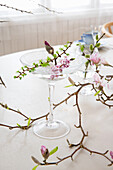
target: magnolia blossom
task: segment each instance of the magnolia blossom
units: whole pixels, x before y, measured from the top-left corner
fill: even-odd
[[[113,151],[110,151],[110,155],[113,160]]]
[[[97,64],[95,65],[100,64],[101,60],[101,58],[99,54],[100,53],[94,53],[90,56],[90,60],[92,63],[92,65]]]
[[[101,60],[101,64],[105,65],[109,65],[109,63],[105,60],[107,59],[103,58]]]
[[[50,79],[52,80],[56,77],[60,76],[60,74],[63,70],[64,69],[69,67],[70,61],[67,57],[66,55],[64,58],[65,59],[61,59],[58,65],[52,65],[51,68],[51,74]]]
[[[70,61],[67,57],[66,55],[63,60],[62,58],[60,61],[61,65],[62,68],[66,68],[69,67]]]
[[[102,85],[102,79],[100,79],[100,77],[96,72],[94,75],[94,81],[96,85]]]
[[[109,84],[106,82],[104,78],[101,79],[98,73],[95,73],[94,76],[94,82],[97,86],[98,84],[98,87],[105,87],[107,84],[107,88],[109,88]]]
[[[51,67],[51,71],[55,74],[60,74],[58,73],[62,72],[62,69],[59,65],[55,65]]]
[[[41,151],[42,155],[45,159],[46,160],[49,156],[49,152],[47,148],[43,145],[41,147]]]
[[[62,67],[61,69],[60,65],[53,65],[51,68],[51,74],[50,79],[53,80],[56,76],[57,78],[62,71]]]

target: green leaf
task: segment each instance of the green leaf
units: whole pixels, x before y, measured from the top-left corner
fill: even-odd
[[[31,118],[30,116],[28,122],[27,126],[29,127],[31,119]]]
[[[49,57],[47,57],[47,61],[50,61],[52,59]]]
[[[65,86],[65,88],[73,86],[72,83],[71,85]]]
[[[35,64],[35,67],[38,67],[38,64]]]
[[[76,44],[76,46],[80,46],[82,44],[78,43],[80,44]]]
[[[36,170],[36,168],[40,165],[36,165],[32,170]]]
[[[50,97],[48,97],[48,101],[50,102]]]
[[[41,64],[42,67],[46,67],[50,65],[48,64],[50,63],[44,62]]]
[[[19,77],[20,81],[22,78],[23,77]]]
[[[58,146],[55,148],[51,151],[50,150],[50,155],[54,154],[58,149]]]
[[[67,48],[69,46],[66,44],[63,46]]]
[[[57,58],[57,55],[55,54],[52,55],[54,56],[52,57]]]
[[[59,50],[63,51],[63,48],[59,48]]]
[[[67,53],[65,54],[68,56],[71,54]]]
[[[31,72],[34,72],[35,70],[34,66],[32,69],[31,67]]]
[[[8,105],[6,109],[8,109],[9,111],[9,109]]]
[[[21,128],[21,125],[17,123],[17,126]]]
[[[93,45],[93,43],[92,45],[91,43],[89,48],[92,52],[94,48]]]
[[[59,54],[58,50],[57,52],[56,50],[56,54]]]
[[[88,61],[87,60],[85,64],[86,68],[87,68],[89,64],[89,60]]]
[[[75,58],[71,58],[70,61],[76,60],[75,59]]]
[[[98,41],[98,33],[96,36],[96,40]]]
[[[22,78],[23,77],[26,75],[22,74]]]
[[[90,55],[88,54],[85,55],[86,58],[90,58]]]
[[[96,45],[97,48],[101,46],[100,45],[102,44],[98,43]]]
[[[67,45],[68,44],[71,42],[67,41]]]
[[[41,60],[43,59],[39,60],[39,62],[40,64],[44,62]]]
[[[102,90],[100,90],[96,92],[94,96],[97,96],[100,92]]]
[[[83,53],[84,50],[84,45],[81,45],[80,48]]]
[[[14,79],[18,77],[16,76],[14,76]]]

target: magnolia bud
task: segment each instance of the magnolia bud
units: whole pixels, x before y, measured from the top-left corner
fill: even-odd
[[[113,151],[110,151],[110,155],[113,160]]]
[[[48,53],[53,55],[54,53],[54,48],[50,46],[50,45],[46,40],[45,43],[45,47]]]
[[[48,149],[44,146],[42,144],[41,149],[42,156],[46,159],[44,160],[48,159],[49,155],[49,153]]]

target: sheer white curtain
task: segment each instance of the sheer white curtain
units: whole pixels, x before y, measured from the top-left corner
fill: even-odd
[[[111,3],[113,4],[113,1],[107,0],[53,0],[6,0],[9,2],[15,2],[15,6],[13,7],[19,8],[30,11],[35,10],[35,15],[28,14],[24,13],[21,14],[20,12],[16,13],[16,17],[12,17],[16,10],[7,9],[9,12],[5,19],[9,22],[0,22],[0,55],[2,55],[14,52],[31,49],[35,48],[44,47],[44,40],[49,41],[51,45],[63,44],[68,41],[72,41],[80,39],[82,33],[92,25],[101,25],[109,21],[113,21],[113,11]],[[58,11],[64,13],[58,14],[59,13],[49,12],[48,10],[38,6],[38,2],[43,5],[52,10]],[[2,21],[2,16],[6,15],[6,8],[2,9],[4,8],[1,7],[3,15],[0,14],[0,18]],[[27,5],[28,5],[27,1],[34,3],[36,5],[30,7],[26,9]],[[0,0],[0,3],[7,4],[5,0]],[[16,5],[16,1],[20,2],[20,6]],[[9,7],[14,5],[9,3]],[[24,4],[26,5],[21,5]]]
[[[98,10],[96,9],[102,10],[104,8],[109,8],[113,7],[113,0],[0,0],[0,4],[6,4],[8,6],[16,8],[33,12],[35,14],[46,13],[49,11],[38,5],[39,4],[40,4],[50,9],[51,10],[56,10],[57,12],[61,12],[65,13],[70,12],[79,12],[83,13],[83,11],[90,10]],[[22,14],[23,15],[22,13],[2,6],[0,6],[0,17],[6,16],[10,17],[11,16],[18,16]],[[26,13],[23,14],[26,15]]]

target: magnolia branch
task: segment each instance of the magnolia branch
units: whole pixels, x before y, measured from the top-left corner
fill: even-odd
[[[92,85],[93,88],[96,92],[96,89],[94,89],[94,85],[90,84],[92,83],[80,84],[76,85],[72,79],[70,77],[69,80],[73,86],[74,85],[78,87],[79,86],[80,86],[78,90],[70,95],[68,97],[57,104],[55,105],[54,103],[54,109],[61,104],[65,102],[67,103],[67,100],[71,97],[75,95],[76,99],[76,106],[78,111],[79,117],[79,125],[77,126],[75,125],[76,128],[80,128],[81,132],[82,132],[82,136],[80,142],[76,144],[71,144],[67,138],[67,141],[68,145],[70,148],[75,147],[77,147],[71,154],[62,158],[57,157],[58,161],[54,162],[51,162],[43,161],[43,163],[39,162],[34,156],[31,156],[32,160],[38,165],[42,166],[49,165],[57,165],[63,161],[69,158],[71,158],[71,160],[73,160],[73,156],[80,150],[83,149],[90,153],[90,155],[94,154],[102,156],[107,159],[110,163],[109,162],[108,166],[112,166],[113,165],[113,161],[106,155],[109,151],[107,149],[107,151],[103,153],[96,151],[90,149],[84,145],[84,141],[85,137],[89,136],[88,135],[88,131],[86,134],[85,131],[82,125],[82,116],[81,118],[82,113],[78,102],[78,96],[79,92],[83,89],[82,88],[88,85]]]
[[[0,124],[0,126],[6,127],[10,129],[11,130],[17,128],[19,128],[25,130],[29,129],[32,125],[33,123],[34,122],[40,119],[45,118],[46,118],[47,121],[48,119],[48,117],[49,113],[48,113],[44,115],[36,118],[30,118],[30,122],[29,125],[22,125],[24,126],[20,125],[16,126],[12,126],[4,124]],[[18,110],[13,109],[7,106],[9,105],[1,103],[0,102],[0,106],[6,109],[16,113],[24,117],[26,122],[26,120],[29,120],[29,117],[28,117],[24,114]]]
[[[66,54],[66,52],[71,46],[73,42],[68,42],[68,44],[65,50],[64,48],[63,51],[61,53],[57,52],[57,54],[54,58],[50,58],[52,59],[46,61],[46,62],[41,61],[40,63],[33,63],[33,66],[31,67],[26,66],[22,67],[21,66],[21,71],[17,71],[18,75],[16,76],[14,76],[14,78],[18,78],[23,79],[21,78],[27,75],[26,72],[33,72],[37,69],[35,68],[42,67],[46,67],[50,64],[48,63],[55,61],[59,58],[62,58],[60,57],[64,54]],[[74,58],[70,59],[73,60],[73,59]]]
[[[2,84],[5,88],[6,86],[4,82],[1,77],[0,75],[0,82],[1,80],[0,84]]]

